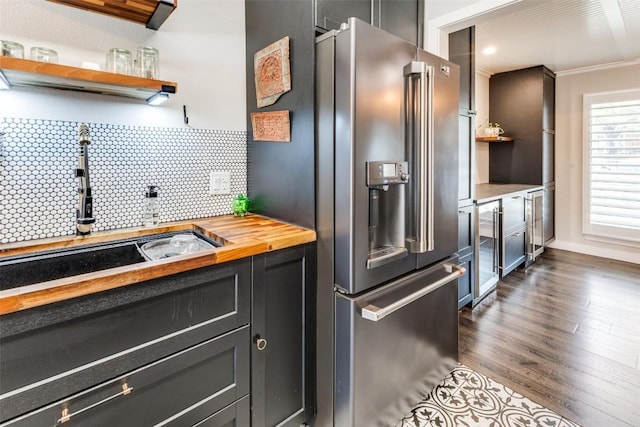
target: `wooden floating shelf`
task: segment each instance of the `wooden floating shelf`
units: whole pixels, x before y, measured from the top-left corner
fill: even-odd
[[[129,0],[125,1],[121,0],[48,0],[52,2],[102,14],[145,25],[149,29],[157,30],[174,10],[177,6],[177,0]]]
[[[494,137],[477,137],[474,139],[478,142],[512,142],[514,139],[510,137],[501,136],[498,136]]]
[[[8,82],[12,86],[39,87],[45,87],[86,92],[120,96],[145,100],[159,92],[172,94],[177,92],[177,83],[144,78],[75,67],[17,58],[0,56],[0,70]]]

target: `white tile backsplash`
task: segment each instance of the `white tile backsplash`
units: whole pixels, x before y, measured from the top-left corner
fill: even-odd
[[[87,123],[91,133],[89,149],[90,183],[93,191],[94,203],[95,231],[141,226],[145,187],[152,184],[159,186],[160,220],[165,222],[212,216],[231,213],[231,201],[237,193],[246,193],[246,132],[182,128],[143,127],[93,123]],[[80,122],[15,118],[1,118],[0,126],[0,243],[4,243],[74,234],[78,183],[75,177],[79,147],[77,131]],[[231,170],[231,195],[208,195],[209,173],[215,170]]]

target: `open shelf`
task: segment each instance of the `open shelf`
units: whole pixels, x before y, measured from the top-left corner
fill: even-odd
[[[145,25],[149,29],[157,30],[174,10],[177,6],[177,0],[138,0],[134,1],[112,0],[49,0],[49,1],[77,8],[107,15]]]
[[[0,71],[11,86],[45,87],[120,96],[145,100],[157,93],[161,92],[173,95],[177,90],[177,83],[87,69],[18,58],[0,56]]]
[[[501,136],[498,136],[494,137],[477,137],[474,139],[478,142],[512,142],[514,139],[510,137]]]

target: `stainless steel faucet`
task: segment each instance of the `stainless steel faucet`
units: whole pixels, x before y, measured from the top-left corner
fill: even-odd
[[[78,158],[78,167],[76,170],[76,176],[78,179],[78,196],[76,235],[85,235],[90,234],[92,228],[95,222],[92,212],[92,194],[89,177],[88,152],[88,145],[91,143],[89,137],[89,127],[85,124],[79,125],[79,138],[80,150]]]

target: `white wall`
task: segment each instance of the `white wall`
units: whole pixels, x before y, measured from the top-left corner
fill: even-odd
[[[65,120],[134,125],[177,127],[184,126],[182,106],[186,104],[190,127],[223,130],[246,131],[245,109],[245,51],[244,2],[240,0],[179,0],[177,8],[158,31],[147,29],[142,25],[42,0],[0,0],[0,38],[16,41],[25,46],[25,58],[33,45],[54,48],[58,53],[62,65],[80,66],[83,61],[97,62],[104,68],[106,51],[112,47],[122,47],[134,51],[136,46],[149,45],[160,50],[160,79],[179,83],[177,94],[160,107],[151,107],[140,101],[125,98],[38,88],[14,88],[8,91],[0,91],[0,116]]]
[[[552,247],[631,262],[640,263],[640,248],[598,242],[584,239],[582,232],[582,192],[583,154],[582,110],[583,94],[627,89],[640,87],[640,66],[637,62],[632,65],[578,73],[560,73],[556,79],[556,165],[555,169],[556,183],[556,239]]]
[[[475,106],[477,114],[476,117],[476,132],[479,125],[483,130],[490,118],[489,109],[489,74],[476,70],[475,77]],[[476,154],[476,168],[475,175],[477,184],[489,182],[489,143],[485,142],[475,142]]]

